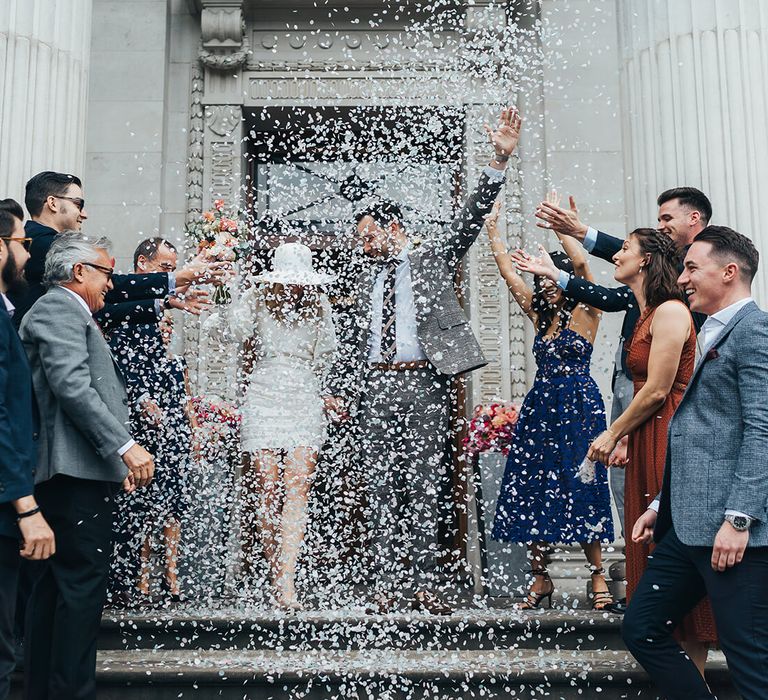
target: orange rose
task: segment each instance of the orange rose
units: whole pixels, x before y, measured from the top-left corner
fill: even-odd
[[[215,214],[211,211],[207,211],[202,214],[202,218],[207,222],[213,222],[215,218]]]
[[[216,199],[213,204],[214,208],[218,211],[222,211],[224,207],[224,200],[222,199]]]

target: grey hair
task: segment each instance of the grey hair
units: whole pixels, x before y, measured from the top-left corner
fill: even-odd
[[[43,280],[43,284],[48,287],[65,284],[74,280],[74,265],[86,262],[95,263],[99,256],[98,251],[102,249],[107,251],[111,250],[111,242],[108,238],[102,237],[96,238],[87,236],[77,231],[66,231],[57,235],[46,256]]]

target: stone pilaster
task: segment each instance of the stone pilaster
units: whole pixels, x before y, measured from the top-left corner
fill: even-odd
[[[650,3],[645,0],[628,0],[617,3],[622,57],[622,89],[625,144],[626,190],[630,227],[651,224],[657,194],[670,187],[687,185],[701,188],[711,198],[714,210],[713,223],[727,225],[752,238],[762,248],[768,240],[762,220],[764,183],[768,180],[768,133],[765,128],[766,98],[768,87],[768,13],[761,2],[662,0]],[[768,299],[768,271],[763,265],[756,281],[756,292],[763,303]]]
[[[0,197],[11,196],[22,202],[25,182],[31,175],[43,170],[57,170],[82,175],[84,164],[92,6],[91,0],[18,0],[0,2],[0,154]]]

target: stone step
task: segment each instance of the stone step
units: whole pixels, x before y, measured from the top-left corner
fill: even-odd
[[[546,698],[568,700],[589,698],[651,700],[660,698],[644,673],[624,651],[527,650],[508,651],[342,651],[202,651],[164,650],[100,651],[96,668],[99,700],[171,700],[192,698],[232,700],[301,698],[307,700],[360,698],[415,699],[438,698],[442,700],[471,698],[502,699]],[[709,663],[708,680],[720,700],[734,700],[738,697],[730,687],[725,663],[720,655]],[[12,700],[21,699],[18,677],[11,695]]]
[[[99,646],[103,650],[195,649],[200,650],[384,650],[485,650],[536,649],[540,647],[555,649],[624,649],[620,634],[620,617],[604,613],[574,610],[521,611],[510,609],[461,610],[449,616],[434,616],[421,613],[368,615],[358,610],[325,612],[305,611],[293,614],[259,612],[251,614],[230,610],[208,615],[184,612],[178,608],[172,612],[119,613],[110,610],[103,618]]]

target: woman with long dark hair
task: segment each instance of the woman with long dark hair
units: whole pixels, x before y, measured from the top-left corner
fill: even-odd
[[[499,495],[492,536],[498,540],[527,544],[530,552],[533,581],[526,600],[519,606],[524,609],[538,608],[546,599],[550,607],[554,586],[545,565],[546,549],[553,544],[581,544],[592,574],[593,608],[600,610],[612,602],[604,576],[601,554],[601,542],[612,542],[613,532],[606,469],[602,464],[596,465],[595,478],[584,483],[577,474],[591,441],[605,430],[605,412],[600,392],[589,371],[594,340],[601,314],[594,308],[568,300],[554,281],[539,275],[535,275],[533,289],[527,286],[515,267],[545,261],[547,266],[593,280],[583,250],[569,237],[560,238],[566,253],[547,254],[541,246],[539,260],[519,252],[510,256],[496,226],[499,211],[498,205],[486,222],[491,245],[500,272],[518,304],[537,329],[534,351],[538,369],[534,383],[521,408]]]
[[[590,447],[590,457],[606,461],[622,437],[629,435],[625,481],[625,532],[631,533],[635,522],[647,509],[651,501],[661,490],[665,465],[668,426],[695,368],[696,335],[692,317],[677,281],[679,274],[680,254],[669,236],[653,229],[640,228],[630,233],[622,248],[614,257],[615,280],[630,287],[638,303],[641,314],[628,345],[627,365],[632,375],[635,394],[630,406]],[[716,642],[716,630],[709,602],[706,598],[684,621],[679,630],[679,639],[686,652],[703,673],[709,645]],[[626,540],[627,597],[629,601],[645,569],[652,546]]]

